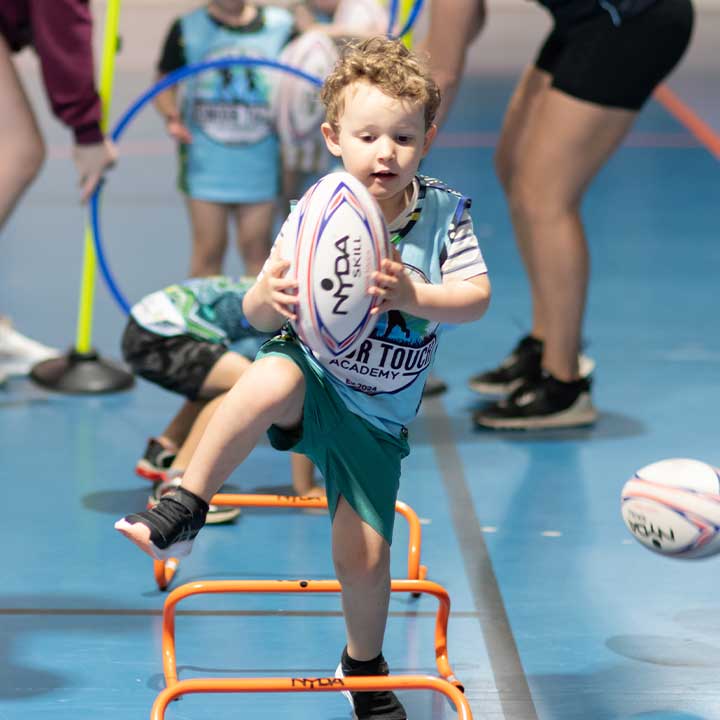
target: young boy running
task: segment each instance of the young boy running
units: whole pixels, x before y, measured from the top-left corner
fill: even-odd
[[[290,331],[269,341],[216,410],[178,488],[151,511],[130,515],[117,522],[115,527],[153,557],[186,554],[204,522],[209,498],[267,431],[274,448],[304,453],[317,464],[325,478],[332,525],[332,556],[342,592],[347,641],[337,673],[341,676],[389,674],[382,652],[390,592],[390,548],[401,461],[409,452],[406,424],[415,417],[443,323],[460,323],[480,319],[489,304],[490,286],[468,211],[469,200],[433,180],[415,174],[437,131],[433,121],[441,96],[423,64],[399,42],[376,38],[348,46],[336,68],[326,80],[322,93],[327,117],[322,129],[328,148],[376,199],[398,244],[393,258],[383,261],[382,271],[374,274],[369,293],[380,299],[378,323],[359,357],[350,362],[320,364]],[[262,331],[274,330],[293,317],[295,278],[285,276],[289,265],[272,252],[259,279],[243,299],[247,320]],[[391,692],[349,693],[357,720],[405,720],[406,714],[397,697]],[[380,372],[386,364],[402,362],[403,373]],[[378,377],[377,387],[366,387],[366,377]],[[361,362],[377,370],[368,375]]]

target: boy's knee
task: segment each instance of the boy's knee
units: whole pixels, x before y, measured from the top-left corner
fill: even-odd
[[[263,392],[261,403],[272,416],[273,423],[284,425],[288,422],[298,422],[297,414],[302,412],[303,401],[305,390],[305,381],[303,372],[294,361],[286,357],[275,355],[266,355],[256,360],[248,369],[246,373],[251,373],[252,385]]]

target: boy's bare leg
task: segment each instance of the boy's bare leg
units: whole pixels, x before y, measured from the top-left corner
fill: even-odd
[[[205,401],[186,401],[170,422],[166,428],[156,439],[169,451],[173,451],[177,452],[188,436],[195,421],[206,403]]]
[[[325,495],[324,489],[315,483],[314,473],[315,467],[311,460],[305,456],[297,453],[291,453],[291,460],[292,482],[294,492],[301,497],[321,497]]]
[[[181,446],[176,454],[175,458],[171,465],[170,470],[183,470],[188,467],[191,459],[207,427],[212,416],[226,396],[226,392],[204,403],[201,410],[196,417],[195,421]]]
[[[252,363],[246,358],[236,352],[227,352],[217,361],[204,381],[199,393],[199,399],[195,401],[187,401],[163,432],[157,439],[168,450],[178,451],[171,468],[185,468],[211,415],[204,413],[208,401],[229,390]],[[184,448],[202,412],[205,418],[201,425],[201,431],[193,433],[198,437]]]
[[[203,277],[221,274],[228,240],[227,228],[228,206],[220,203],[211,202],[188,197],[187,206],[192,228],[192,251],[190,269],[190,277]]]
[[[390,591],[390,547],[384,538],[360,518],[348,503],[341,497],[333,520],[332,533],[332,549],[336,575],[342,586],[342,599],[347,637],[347,652],[353,660],[364,661],[375,659],[381,653],[388,611]]]
[[[304,374],[293,361],[277,356],[268,356],[254,362],[220,403],[210,419],[206,430],[185,471],[181,487],[208,503],[234,469],[244,460],[263,434],[273,424],[287,428],[295,427],[301,422],[305,390]],[[130,516],[130,520],[122,519],[115,527],[152,557],[156,557],[156,547],[151,540],[151,531],[148,525]],[[172,546],[174,538],[166,538],[167,546]]]

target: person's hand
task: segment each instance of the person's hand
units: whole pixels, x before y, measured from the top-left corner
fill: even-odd
[[[192,144],[192,135],[189,129],[184,125],[180,116],[172,116],[167,118],[166,119],[166,130],[169,136],[181,144]]]
[[[276,312],[288,319],[295,320],[296,316],[294,310],[297,300],[297,293],[298,283],[294,277],[285,277],[290,267],[290,262],[281,258],[275,246],[268,260],[265,265],[262,276],[258,284],[261,292],[262,301],[269,306]]]
[[[416,297],[414,284],[404,269],[398,249],[393,247],[392,258],[387,258],[382,261],[381,270],[373,273],[371,277],[372,284],[368,289],[368,294],[378,297],[381,301],[370,311],[373,315],[393,309],[404,310],[409,310],[413,307]]]
[[[85,202],[90,198],[101,179],[105,171],[115,164],[118,154],[116,146],[107,138],[103,142],[84,145],[76,145],[73,152],[73,158],[76,166],[81,192],[81,202]]]

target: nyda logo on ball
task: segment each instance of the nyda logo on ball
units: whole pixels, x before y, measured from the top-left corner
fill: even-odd
[[[352,260],[348,248],[350,239],[348,234],[336,240],[334,244],[338,252],[335,258],[334,275],[335,279],[323,278],[320,282],[320,286],[324,291],[332,292],[332,296],[336,301],[331,311],[335,315],[346,315],[348,311],[346,306],[350,290],[351,292],[355,284],[350,280],[359,278],[361,270],[361,253],[360,248],[361,238],[354,237],[354,245]]]

